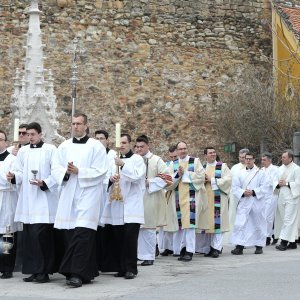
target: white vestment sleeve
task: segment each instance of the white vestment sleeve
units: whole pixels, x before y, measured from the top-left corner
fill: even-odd
[[[62,185],[63,184],[63,180],[65,176],[67,170],[66,163],[63,158],[63,151],[56,151],[55,153],[52,161],[51,172],[52,177],[54,178],[58,185]]]
[[[155,178],[148,179],[149,185],[148,191],[149,193],[150,194],[154,192],[156,192],[163,189],[167,184],[166,183],[163,179],[159,177],[155,177]]]
[[[242,182],[241,184],[239,176],[235,176],[233,177],[232,186],[232,192],[235,197],[240,200],[242,197],[245,191],[242,187]]]
[[[289,182],[290,187],[293,198],[299,197],[300,193],[300,168],[296,168],[294,172],[295,176],[295,181],[293,182]]]
[[[268,188],[268,184],[266,180],[266,177],[262,170],[260,170],[258,174],[255,176],[261,176],[261,181],[260,179],[259,185],[258,187],[254,189],[255,195],[256,193],[256,198],[259,200],[264,199],[265,195],[266,192]]]
[[[99,148],[97,152],[98,153],[95,153],[93,162],[89,168],[79,168],[78,171],[78,180],[80,188],[82,188],[94,186],[101,183],[105,178],[106,173],[108,169],[107,156],[106,152]]]
[[[122,168],[122,174],[125,180],[127,181],[134,182],[139,180],[144,176],[146,171],[146,167],[143,158],[140,156],[136,156],[135,159],[127,160],[126,160],[124,165]]]

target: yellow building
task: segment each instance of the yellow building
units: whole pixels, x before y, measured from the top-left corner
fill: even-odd
[[[296,112],[298,106],[300,91],[300,46],[299,42],[300,38],[300,7],[294,6],[293,7],[287,4],[282,0],[280,4],[276,1],[272,1],[272,22],[273,44],[273,58],[274,70],[277,86],[277,91],[284,97],[278,97],[281,99],[285,99],[290,102],[291,108],[295,108]]]

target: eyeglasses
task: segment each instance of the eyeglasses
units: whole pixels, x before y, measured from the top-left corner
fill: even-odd
[[[25,131],[23,131],[25,132],[19,131],[19,135],[25,136],[26,134],[27,136],[27,132]]]
[[[245,158],[245,160],[253,160],[255,158]]]

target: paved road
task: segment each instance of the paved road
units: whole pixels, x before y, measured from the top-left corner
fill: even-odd
[[[162,299],[166,300],[187,299],[225,300],[230,299],[300,299],[300,249],[282,252],[275,250],[274,245],[266,248],[263,255],[253,255],[254,249],[246,249],[243,256],[234,256],[230,254],[231,246],[225,246],[222,256],[218,259],[206,258],[201,255],[195,255],[193,261],[188,263],[179,262],[174,257],[159,257],[156,261],[154,266],[146,267],[140,267],[138,277],[133,280],[126,280],[122,278],[115,278],[110,274],[101,274],[93,283],[77,289],[66,287],[64,278],[60,275],[51,276],[52,281],[46,284],[26,283],[22,281],[23,275],[15,272],[14,279],[0,280],[0,299],[11,300],[38,300],[42,299],[55,300],[71,299],[76,300],[114,299],[135,300]]]

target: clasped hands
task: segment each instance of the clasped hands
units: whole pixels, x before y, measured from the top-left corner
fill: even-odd
[[[184,172],[184,168],[181,166],[179,166],[178,171],[178,173],[179,177],[183,176]]]
[[[279,180],[278,184],[280,187],[285,186],[286,186],[286,182],[287,183],[285,179],[280,179],[282,180]]]
[[[72,161],[70,162],[68,162],[67,170],[66,173],[69,174],[73,174],[78,175],[78,167],[75,166]]]
[[[251,197],[253,195],[253,191],[249,189],[246,189],[244,193],[242,194],[246,197]]]
[[[211,177],[206,174],[205,175],[205,184],[208,183],[212,182],[211,181]]]

